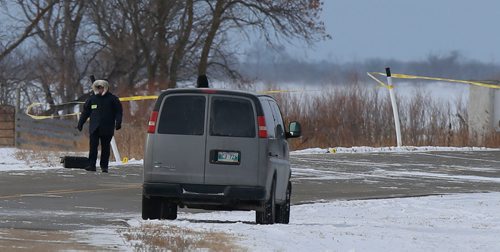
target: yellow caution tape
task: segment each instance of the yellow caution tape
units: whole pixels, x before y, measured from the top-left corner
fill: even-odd
[[[60,118],[65,117],[76,116],[80,114],[82,113],[80,112],[73,113],[61,115],[55,115],[39,116],[31,114],[30,111],[33,107],[45,105],[48,105],[45,103],[31,103],[26,109],[26,115],[30,116],[32,118],[37,120],[48,119]],[[132,96],[130,97],[122,97],[118,99],[121,101],[130,101],[149,100],[156,99],[159,97],[157,96]],[[82,104],[85,102],[70,102],[66,103],[59,104],[57,105],[76,104]]]
[[[30,110],[34,107],[42,105],[48,105],[45,103],[34,103],[29,105],[26,109],[26,114],[32,118],[37,120],[46,119],[51,119],[64,117],[75,116],[80,114],[80,112],[68,114],[60,115],[37,116],[30,113]],[[120,97],[119,100],[124,102],[131,101],[149,100],[153,100],[158,98],[158,96],[154,95],[150,95],[152,96],[136,96],[124,97]],[[271,90],[267,91],[264,91],[259,93],[270,94],[289,92],[307,92],[304,90]],[[75,104],[82,104],[85,102],[67,102],[69,103],[64,103],[58,105]],[[321,91],[319,90],[306,90],[309,91]]]
[[[489,88],[500,89],[500,85],[490,84],[474,81],[459,80],[443,78],[431,77],[423,76],[419,76],[403,74],[392,74],[391,77],[401,79],[415,79],[430,80],[448,82],[457,83],[468,84],[483,87]],[[386,76],[386,74],[385,73],[377,72],[370,72],[372,73],[367,73],[372,79],[376,80],[379,84],[384,83],[380,85],[386,86],[390,86],[386,84],[375,78],[372,74],[378,74],[376,75]]]
[[[46,119],[60,118],[63,117],[75,116],[81,113],[78,113],[80,112],[74,113],[61,115],[57,115],[39,116],[30,114],[30,111],[33,107],[41,105],[46,105],[46,103],[32,103],[34,104],[30,104],[26,109],[26,115],[30,116],[32,118],[37,120]],[[81,104],[85,102],[68,102],[70,103],[65,103],[59,105],[72,104]]]
[[[118,99],[121,101],[132,101],[145,100],[149,100],[156,99],[159,97],[157,96],[133,96],[129,97],[122,97]]]

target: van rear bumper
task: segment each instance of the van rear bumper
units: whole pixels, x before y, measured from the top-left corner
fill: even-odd
[[[265,187],[256,186],[212,185],[186,184],[154,183],[143,183],[143,195],[147,197],[160,197],[176,203],[182,206],[185,205],[189,207],[208,209],[228,209],[253,210],[260,207],[266,199],[266,192]]]

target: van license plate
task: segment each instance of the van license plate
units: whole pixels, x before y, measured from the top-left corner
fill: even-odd
[[[223,151],[219,151],[217,154],[217,162],[224,163],[238,164],[240,163],[240,159],[239,152],[233,152]]]

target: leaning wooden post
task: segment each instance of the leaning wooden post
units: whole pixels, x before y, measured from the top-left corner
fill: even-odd
[[[386,69],[387,82],[388,82],[390,96],[393,112],[395,124],[396,133],[397,141],[397,146],[400,147],[402,146],[401,133],[401,129],[397,104],[394,91],[394,87],[392,83],[392,79],[390,69],[388,66]]]
[[[121,163],[122,163],[121,157],[119,152],[118,149],[115,138],[113,135],[111,142],[111,145],[116,162]]]

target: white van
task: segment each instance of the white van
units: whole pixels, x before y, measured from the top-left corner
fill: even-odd
[[[256,210],[256,223],[268,224],[289,222],[291,189],[288,138],[299,137],[301,133],[299,122],[292,122],[286,130],[278,105],[272,97],[245,92],[199,88],[197,89],[170,89],[162,93],[157,100],[149,122],[145,151],[142,214],[143,219],[177,219],[177,207],[184,207],[217,210]]]

